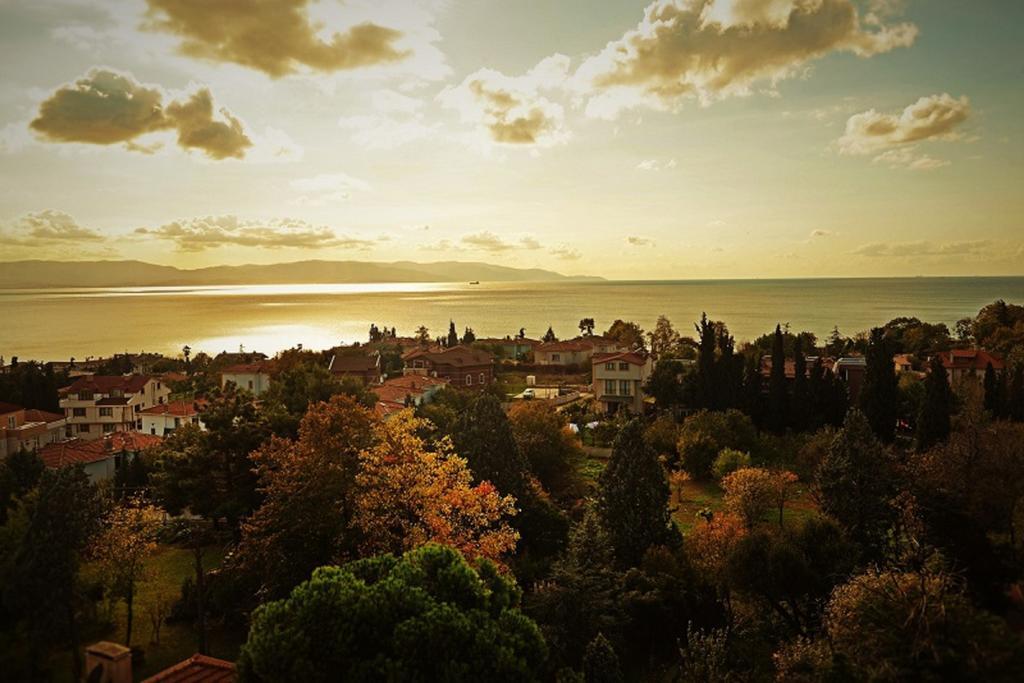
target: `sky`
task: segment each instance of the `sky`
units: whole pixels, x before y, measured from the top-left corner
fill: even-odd
[[[659,0],[652,2],[577,0],[279,0],[3,0],[0,4],[0,259],[134,259],[181,267],[326,259],[373,261],[478,261],[619,279],[659,279],[953,275],[1024,275],[1024,57],[1019,34],[1024,6],[1019,0]]]

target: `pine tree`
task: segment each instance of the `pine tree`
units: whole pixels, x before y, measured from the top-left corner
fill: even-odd
[[[898,392],[898,382],[895,371],[891,343],[885,336],[882,328],[872,328],[866,355],[866,367],[863,386],[860,395],[860,407],[870,424],[876,436],[886,444],[894,440],[899,407]]]
[[[768,408],[769,420],[769,428],[776,433],[783,433],[786,428],[788,413],[788,402],[785,369],[784,337],[780,325],[777,325],[774,335],[771,356],[772,362],[769,383],[769,404]]]
[[[549,325],[549,327],[541,340],[546,343],[551,343],[559,340],[553,330],[552,326]]]
[[[583,675],[585,683],[620,683],[624,680],[617,654],[609,641],[600,631],[598,634],[587,646],[583,662]]]
[[[614,442],[611,457],[606,468],[601,474],[598,507],[602,521],[609,534],[618,562],[624,566],[636,566],[650,546],[667,543],[671,537],[671,519],[668,507],[670,492],[662,467],[654,451],[645,441],[643,425],[640,419],[634,419],[624,426]]]
[[[925,451],[948,438],[950,431],[950,416],[953,398],[946,371],[939,356],[937,355],[932,358],[925,384],[925,397],[918,416],[916,435],[918,451]]]
[[[454,322],[450,320],[450,324],[448,333],[446,341],[446,346],[449,348],[457,346],[459,343],[459,338],[455,326]]]

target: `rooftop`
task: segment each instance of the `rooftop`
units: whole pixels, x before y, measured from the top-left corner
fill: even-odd
[[[179,400],[151,407],[140,411],[140,414],[147,415],[166,415],[187,417],[197,415],[201,410],[205,404],[205,400],[189,401],[183,400]]]
[[[69,386],[61,390],[61,394],[71,394],[90,391],[101,394],[108,394],[115,390],[120,390],[125,393],[132,394],[141,391],[152,378],[146,375],[137,374],[108,376],[104,375],[96,375],[80,376]]]
[[[475,366],[492,364],[494,360],[492,354],[478,349],[473,349],[460,345],[445,349],[433,349],[429,350],[415,349],[403,354],[402,359],[406,361],[417,359],[425,359],[436,365]]]
[[[200,654],[196,654],[191,657],[146,679],[141,683],[224,683],[236,680],[237,676],[234,663]]]
[[[162,437],[135,432],[116,432],[96,441],[84,441],[80,439],[73,439],[59,443],[45,445],[38,454],[47,467],[53,469],[76,464],[87,464],[104,460],[114,455],[126,453],[136,453],[161,443]]]

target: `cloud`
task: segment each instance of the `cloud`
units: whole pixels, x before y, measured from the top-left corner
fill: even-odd
[[[134,231],[136,235],[173,241],[180,251],[196,252],[224,246],[241,246],[245,247],[315,249],[326,248],[367,249],[373,245],[374,241],[336,235],[334,231],[327,227],[313,225],[301,220],[285,218],[262,221],[245,220],[232,215],[223,215],[175,221],[153,228],[140,227]]]
[[[165,94],[161,88],[137,83],[132,76],[101,68],[94,68],[75,82],[61,86],[40,105],[38,115],[30,124],[31,129],[45,140],[52,142],[73,142],[100,145],[124,144],[128,149],[151,154],[155,148],[136,141],[147,134],[170,130],[176,131],[178,145],[185,149],[199,149],[212,159],[242,158],[252,142],[246,134],[240,121],[224,109],[219,110],[220,120],[215,119],[212,94],[203,87],[184,99],[164,104]]]
[[[510,242],[489,231],[482,232],[466,235],[461,238],[460,243],[467,248],[498,253],[520,249],[535,250],[541,248],[541,244],[532,236],[524,236],[516,242]]]
[[[351,140],[365,149],[393,149],[409,143],[436,135],[439,128],[439,123],[426,123],[423,111],[424,104],[422,100],[388,89],[375,91],[369,98],[370,111],[342,116],[338,120],[338,126],[352,131]]]
[[[853,115],[848,119],[844,134],[837,142],[840,152],[844,154],[859,155],[871,154],[927,140],[954,140],[960,137],[956,128],[965,122],[971,113],[968,97],[956,99],[945,93],[920,98],[897,114],[882,113],[873,109]]]
[[[571,81],[590,117],[615,118],[622,110],[643,105],[658,109],[677,109],[685,99],[694,98],[706,105],[726,97],[751,94],[756,83],[765,83],[770,89],[780,81],[800,74],[808,63],[838,50],[868,57],[914,43],[918,28],[908,23],[886,25],[876,13],[870,29],[861,21],[855,0],[746,0],[730,3],[713,0],[657,0],[648,5],[640,24],[582,63]]]
[[[579,260],[582,256],[580,252],[573,248],[565,246],[562,246],[551,249],[549,253],[559,259],[569,261]]]
[[[180,39],[178,51],[189,57],[237,64],[260,71],[274,78],[294,73],[303,67],[317,72],[332,72],[397,62],[406,59],[411,53],[396,46],[403,33],[398,30],[370,22],[361,23],[333,33],[326,39],[320,35],[324,27],[311,19],[308,12],[309,0],[234,0],[230,2],[212,2],[208,0],[147,0],[148,8],[145,29],[172,34]]]
[[[893,168],[905,168],[910,170],[925,171],[949,166],[951,162],[934,158],[926,154],[917,153],[917,147],[911,146],[902,148],[889,150],[880,154],[873,159],[873,163],[879,163],[887,165]]]
[[[670,159],[664,162],[654,159],[647,159],[649,160],[644,160],[637,164],[636,168],[639,170],[648,171],[656,171],[672,169],[676,167],[677,163],[675,159]]]
[[[348,200],[352,191],[365,191],[370,189],[369,183],[344,173],[336,173],[332,174],[320,174],[316,176],[305,178],[301,178],[290,181],[289,186],[302,194],[294,201],[298,204],[313,206],[319,206]]]
[[[817,238],[822,238],[834,236],[835,233],[831,231],[822,229],[815,229],[810,232],[810,236],[812,239]]]
[[[2,240],[5,244],[20,246],[42,246],[63,243],[101,242],[105,240],[105,236],[94,230],[80,226],[69,214],[56,210],[48,209],[39,212],[29,213],[15,220],[10,229],[2,234]]]
[[[637,236],[629,236],[626,240],[629,245],[636,246],[644,247],[649,246],[654,246],[655,242],[651,239],[645,237]]]
[[[552,90],[563,87],[568,75],[569,57],[557,54],[544,59],[524,75],[513,77],[491,69],[481,69],[467,76],[461,84],[445,88],[436,98],[444,107],[458,111],[463,122],[473,124],[495,143],[514,146],[518,145],[546,147],[566,142],[570,135],[564,127],[564,110],[562,106],[541,95],[542,91]]]
[[[992,240],[975,240],[950,242],[937,244],[928,240],[903,242],[878,242],[863,245],[851,252],[855,255],[872,258],[890,257],[905,258],[951,256],[976,256],[985,254],[993,245]]]

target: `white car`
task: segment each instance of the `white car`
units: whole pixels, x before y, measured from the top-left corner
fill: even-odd
[[[525,400],[535,399],[535,390],[531,388],[523,390],[522,397]]]

